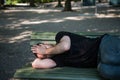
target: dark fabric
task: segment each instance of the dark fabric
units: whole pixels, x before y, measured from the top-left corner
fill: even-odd
[[[117,36],[105,35],[102,39],[100,46],[100,61],[103,63],[109,64],[113,64],[118,65],[119,64],[120,66],[120,38],[116,37]]]
[[[101,76],[107,79],[112,80],[120,80],[120,66],[111,64],[107,64],[99,62],[101,63],[98,64],[98,68],[97,66],[99,72]]]
[[[98,68],[98,70],[102,77],[103,76],[105,78],[107,78],[111,80],[120,80],[120,38],[115,36],[107,35],[106,35],[102,38],[100,46],[100,53],[99,58],[100,56],[100,61],[97,68]]]
[[[63,66],[78,67],[96,67],[97,65],[97,58],[98,54],[99,46],[101,39],[101,37],[97,38],[89,38],[79,35],[73,33],[67,32],[61,31],[63,32],[59,32],[56,36],[56,42],[59,43],[61,38],[66,35],[70,37],[71,41],[71,45],[70,50],[64,53],[57,55],[53,56],[52,58],[57,64],[57,66]]]

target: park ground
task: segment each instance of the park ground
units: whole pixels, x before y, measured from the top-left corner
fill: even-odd
[[[0,80],[11,80],[16,70],[22,67],[27,63],[33,61],[35,57],[34,56],[30,50],[30,37],[31,33],[35,31],[44,32],[56,32],[61,31],[80,32],[100,32],[109,33],[107,32],[113,33],[115,32],[120,33],[120,9],[118,8],[112,8],[106,9],[108,8],[99,9],[98,12],[100,14],[94,14],[94,9],[95,8],[74,6],[73,9],[77,11],[69,12],[62,12],[60,11],[64,8],[57,8],[45,6],[46,7],[40,6],[42,7],[8,7],[8,8],[4,10],[0,10]]]

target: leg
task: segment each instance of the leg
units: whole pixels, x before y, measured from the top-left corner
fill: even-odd
[[[114,64],[118,65],[119,64],[120,66],[120,38],[114,36],[106,35],[105,35],[102,40],[100,46],[100,56],[101,62],[109,64]]]
[[[101,63],[99,63],[98,68],[98,70],[101,76],[108,79],[115,80],[119,80],[120,78],[120,66],[112,65]]]
[[[108,35],[105,35],[102,40],[100,46],[100,61],[98,65],[98,70],[103,77],[106,78],[116,80],[116,78],[120,79],[120,39],[117,37],[112,36]]]

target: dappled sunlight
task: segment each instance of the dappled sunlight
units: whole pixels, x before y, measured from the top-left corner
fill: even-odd
[[[61,12],[61,10],[58,10],[56,9],[57,10],[53,9],[55,10],[49,9],[45,9],[47,10],[43,9],[36,12],[39,13],[44,13],[55,12]]]
[[[61,10],[57,9],[53,8],[55,9],[16,9],[4,10],[5,13],[7,13],[10,12],[8,13],[13,12],[30,12],[43,13],[56,12],[61,12]]]
[[[108,32],[114,33],[115,32],[119,32],[119,30],[117,29],[113,29],[115,30],[111,30]]]
[[[87,17],[92,18],[113,18],[118,17],[119,19],[120,15],[120,14],[116,14],[112,13],[103,14],[99,13],[101,14],[97,13],[86,13],[82,14],[79,14],[80,18],[81,17],[87,18],[85,17],[89,18]]]
[[[67,17],[63,19],[70,20],[82,20],[86,18],[77,16],[75,17]]]
[[[13,24],[8,24],[6,28],[11,30],[17,28],[19,28],[21,24],[17,23],[11,23]]]
[[[5,36],[7,37],[0,35],[0,42],[2,42],[7,43],[5,42],[10,43],[17,43],[28,40],[30,39],[28,38],[32,32],[30,31],[25,31],[23,32],[18,35],[11,37],[9,37],[10,35]]]
[[[8,18],[8,20],[13,20],[17,18],[15,18]]]
[[[33,32],[29,31],[24,31],[26,32],[23,32],[16,36],[12,37],[8,39],[8,43],[13,43],[22,41],[29,40],[25,37],[31,36],[29,35]]]
[[[94,29],[87,29],[88,32],[98,31],[98,29],[96,28],[92,28]]]
[[[113,9],[115,8],[107,10],[108,12],[112,12],[110,11],[115,12],[120,12],[120,11],[119,7],[118,9]]]
[[[25,25],[29,24],[39,24],[52,22],[58,23],[59,22],[63,22],[65,20],[57,19],[49,19],[51,20],[47,20],[35,21],[24,21],[20,23]]]
[[[100,32],[111,33],[115,33],[120,31],[118,29],[108,30],[110,31],[104,30],[101,31],[96,28],[92,28],[94,29],[87,29],[87,32]]]
[[[1,38],[0,41],[5,41],[11,43],[13,43],[27,40],[29,38],[27,38],[32,32],[33,31],[54,31],[65,30],[77,32],[78,31],[95,32],[103,31],[104,32],[119,32],[119,24],[118,19],[119,21],[120,15],[118,14],[111,13],[105,14],[99,14],[89,13],[87,10],[85,13],[81,14],[82,10],[81,12],[59,12],[62,10],[56,9],[33,9],[30,8],[26,9],[16,9],[4,10],[5,15],[3,13],[0,20],[2,21],[0,25],[1,29],[3,27],[5,30],[11,32],[10,34],[12,34],[7,38],[5,35],[5,39]],[[109,26],[109,28],[105,28],[105,29],[100,26]],[[116,23],[111,23],[114,21]],[[6,22],[4,21],[2,20],[6,20]],[[4,34],[8,34],[10,33],[6,33]],[[59,24],[54,24],[57,23]],[[2,37],[4,37],[3,35]]]
[[[63,22],[67,20],[84,20],[86,18],[83,17],[76,16],[72,17],[67,17],[59,19],[60,18],[55,18],[47,20],[41,20],[37,21],[39,20],[33,21],[26,20],[24,21],[20,23],[25,25],[30,24],[36,24],[49,23],[56,23]]]
[[[120,17],[120,15],[116,15],[112,13],[108,14],[107,15],[105,14],[95,14],[97,18],[111,18]]]

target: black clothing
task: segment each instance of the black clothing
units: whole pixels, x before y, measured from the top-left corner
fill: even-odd
[[[97,61],[98,53],[99,45],[101,41],[101,38],[103,37],[91,38],[90,38],[76,34],[68,32],[65,32],[64,31],[57,33],[57,34],[55,39],[57,43],[59,43],[61,38],[66,35],[70,37],[71,43],[71,45],[70,50],[67,51],[61,54],[54,55],[51,59],[53,59],[56,63],[58,67],[68,66],[71,67],[85,67],[83,68],[88,67],[97,67]]]

